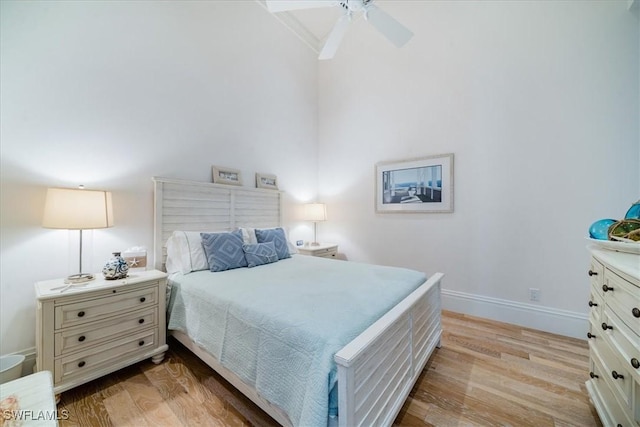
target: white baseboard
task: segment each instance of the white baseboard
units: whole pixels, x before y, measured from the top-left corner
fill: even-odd
[[[443,288],[441,292],[443,309],[517,325],[580,339],[585,339],[589,326],[588,314],[574,312],[536,305],[449,290]]]

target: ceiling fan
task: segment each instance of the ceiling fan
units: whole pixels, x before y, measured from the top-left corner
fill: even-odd
[[[335,24],[326,39],[319,55],[319,59],[329,59],[334,56],[355,14],[360,14],[392,43],[398,47],[405,45],[412,37],[413,33],[388,14],[373,4],[375,0],[343,0],[339,1],[325,0],[266,0],[267,9],[273,13],[295,10],[325,7],[339,7],[343,9],[343,13]]]

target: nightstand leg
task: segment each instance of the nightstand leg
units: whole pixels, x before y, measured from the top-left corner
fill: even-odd
[[[153,355],[151,359],[153,363],[157,364],[161,363],[164,358],[165,353],[164,352],[154,356]]]

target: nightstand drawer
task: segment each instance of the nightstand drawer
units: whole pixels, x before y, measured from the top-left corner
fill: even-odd
[[[318,251],[315,255],[315,256],[327,258],[332,258],[336,256],[337,252],[335,249],[325,249],[327,250]]]
[[[157,324],[157,308],[153,307],[139,312],[135,312],[119,317],[64,330],[55,334],[55,356],[81,350],[138,330],[146,329]]]
[[[156,346],[157,336],[157,328],[153,328],[94,348],[89,350],[55,360],[54,384],[91,374],[106,366],[115,365],[132,358],[145,353]]]
[[[55,307],[55,330],[97,321],[113,315],[116,315],[133,309],[137,310],[156,305],[158,300],[158,288],[156,284],[155,286],[147,287],[129,292],[117,293],[106,297],[89,299],[69,304],[63,304]]]

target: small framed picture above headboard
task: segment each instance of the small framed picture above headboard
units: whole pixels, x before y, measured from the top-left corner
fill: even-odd
[[[224,167],[216,166],[212,166],[212,171],[213,183],[233,185],[242,186],[242,179],[240,170]]]
[[[259,188],[278,190],[277,182],[277,178],[275,175],[256,173],[256,187]]]

